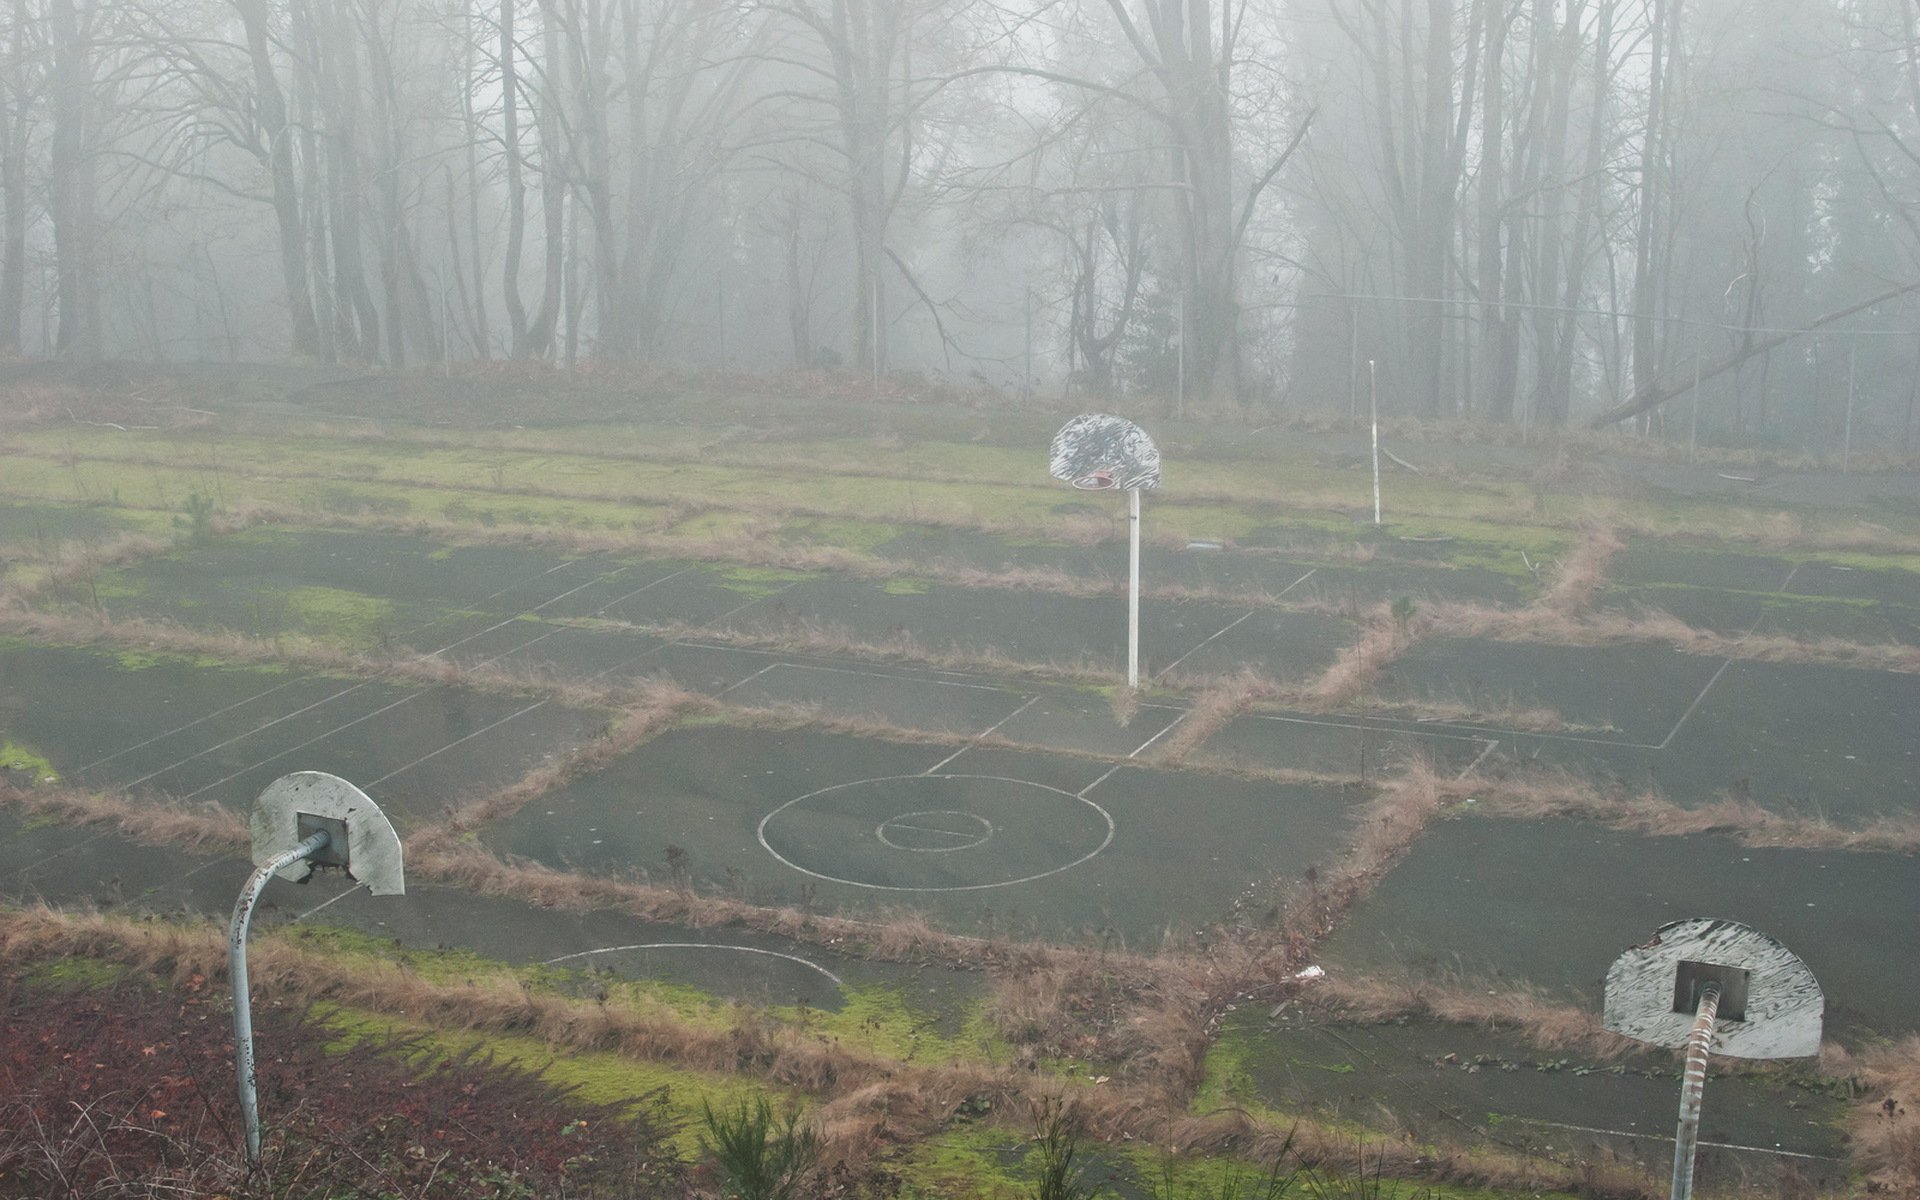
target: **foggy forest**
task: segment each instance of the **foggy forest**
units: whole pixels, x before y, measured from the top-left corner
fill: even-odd
[[[1674,422],[1692,400],[1699,437],[1726,444],[1831,449],[1845,436],[1911,451],[1920,374],[1920,0],[499,0],[15,0],[0,16],[0,348],[27,357],[205,362],[282,360],[420,368],[530,359],[574,370],[637,362],[750,370],[830,369],[1026,394],[1171,396],[1171,404],[1348,414],[1377,396],[1382,414],[1546,426]]]

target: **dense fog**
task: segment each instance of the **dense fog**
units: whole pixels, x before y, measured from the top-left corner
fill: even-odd
[[[1823,449],[1854,441],[1911,451],[1920,343],[1920,0],[793,0],[19,0],[6,10],[0,165],[0,343],[26,357],[429,365],[527,359],[573,368],[625,363],[882,372],[994,389],[1341,414],[1378,402],[1383,413],[1556,426],[1630,417],[1659,432],[1695,420],[1703,441]]]

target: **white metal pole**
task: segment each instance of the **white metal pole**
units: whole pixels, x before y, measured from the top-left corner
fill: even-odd
[[[1855,370],[1857,351],[1857,345],[1850,345],[1847,388],[1847,401],[1843,450],[1843,473],[1850,473],[1851,438],[1855,403]]]
[[[1686,1062],[1682,1086],[1670,1198],[1674,1200],[1690,1200],[1693,1188],[1694,1164],[1702,1097],[1720,996],[1718,984],[1709,982],[1703,987],[1694,1025],[1688,1037]]]
[[[1129,615],[1128,687],[1136,690],[1139,683],[1139,605],[1140,593],[1141,489],[1129,489],[1130,504],[1129,525],[1129,564],[1130,568]]]
[[[1379,433],[1377,406],[1377,374],[1375,360],[1368,360],[1372,441],[1372,462],[1374,517],[1374,525],[1379,526],[1382,520],[1381,499]]]

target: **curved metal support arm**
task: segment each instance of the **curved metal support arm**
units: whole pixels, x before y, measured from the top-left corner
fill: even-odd
[[[1694,1025],[1689,1035],[1680,1104],[1670,1200],[1691,1200],[1696,1147],[1704,1087],[1720,997],[1718,983],[1708,983],[1702,990]]]
[[[249,1167],[259,1166],[261,1133],[259,1123],[246,954],[246,939],[253,911],[268,881],[280,870],[319,852],[329,844],[329,834],[320,830],[257,868],[251,875],[235,905],[229,932],[229,968],[232,990],[239,1100],[243,1117]]]

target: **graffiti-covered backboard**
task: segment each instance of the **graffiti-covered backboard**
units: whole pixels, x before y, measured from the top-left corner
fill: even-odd
[[[1071,419],[1055,436],[1051,444],[1049,474],[1082,489],[1142,490],[1157,487],[1160,480],[1160,453],[1150,437],[1135,424],[1120,417],[1104,414],[1085,414]]]
[[[1693,1028],[1702,990],[1710,983],[1718,986],[1721,994],[1712,1053],[1754,1059],[1805,1057],[1819,1053],[1825,999],[1809,968],[1775,938],[1736,921],[1694,917],[1662,926],[1648,943],[1628,949],[1614,962],[1605,979],[1604,1024],[1612,1031],[1659,1046],[1682,1048]]]

